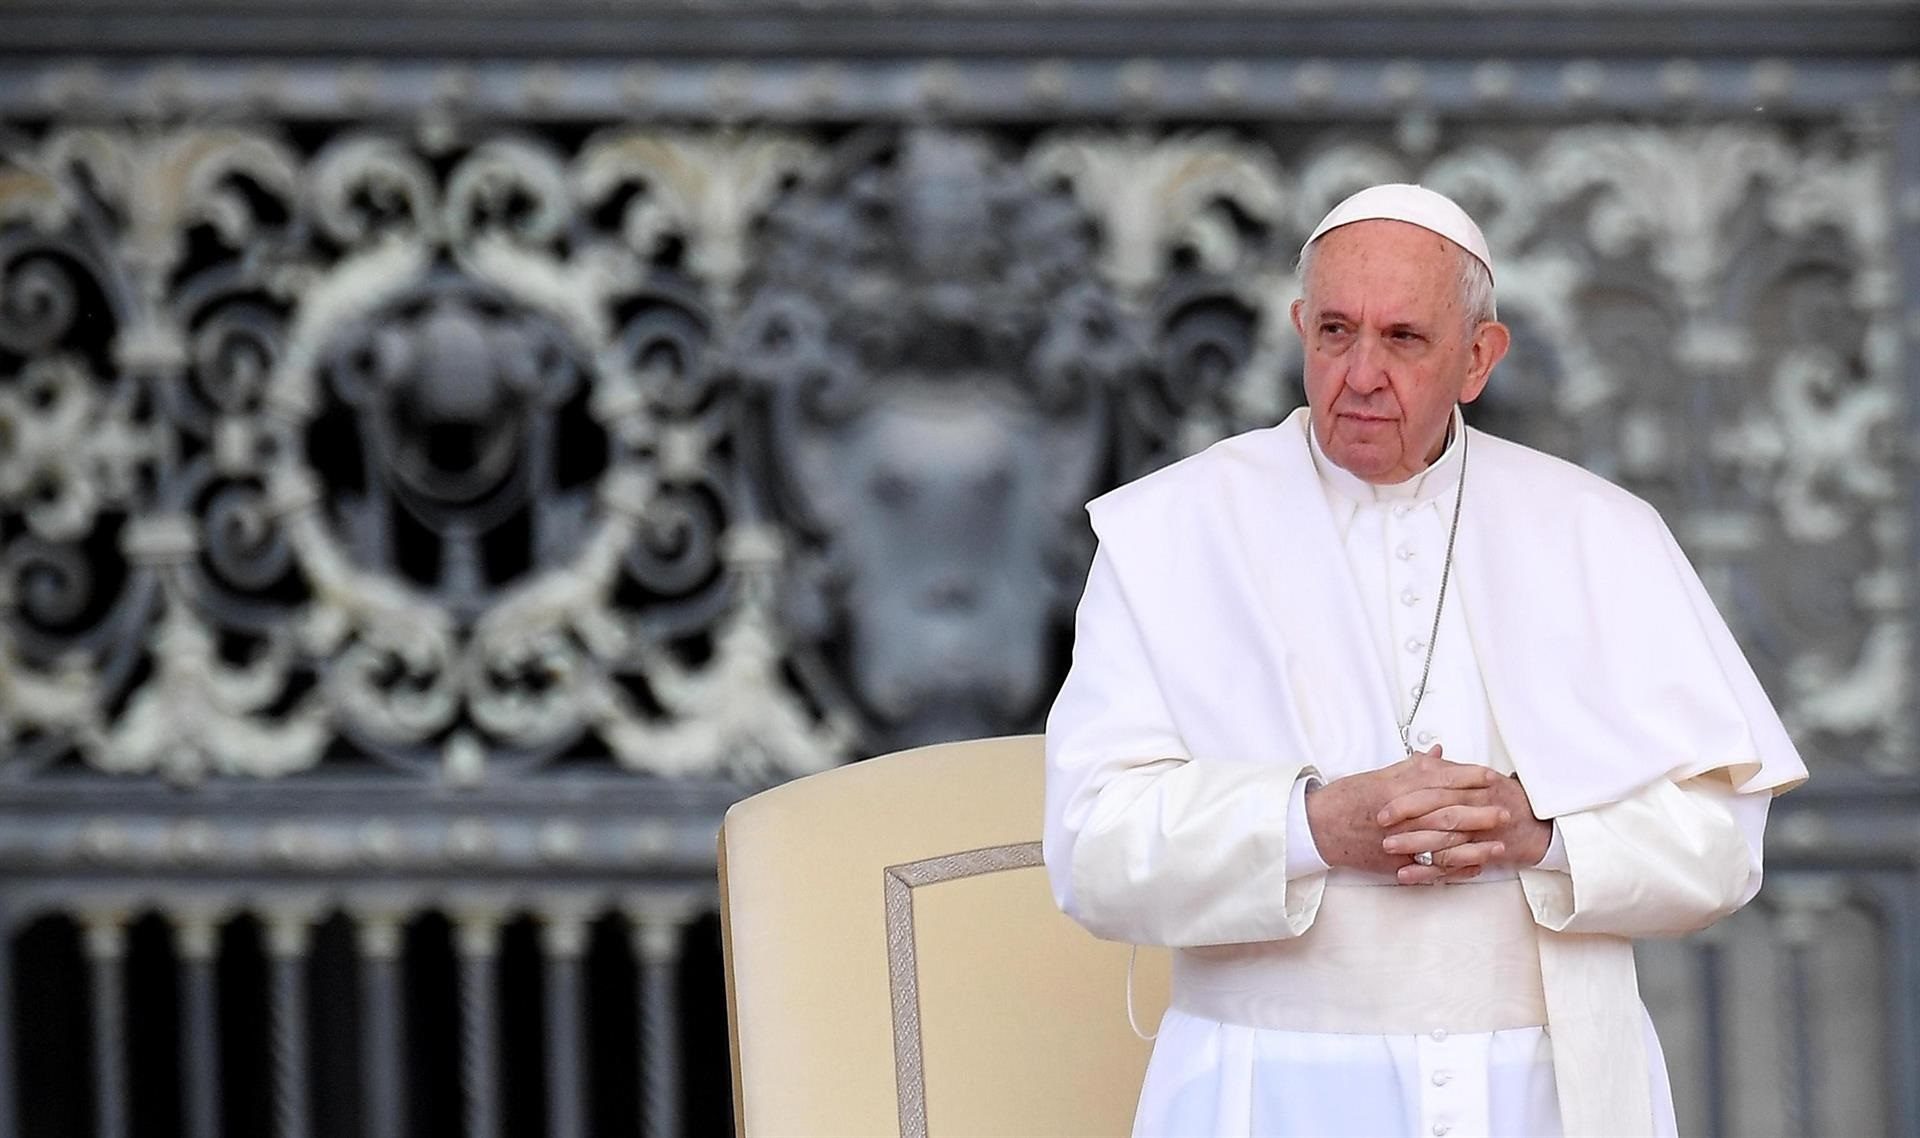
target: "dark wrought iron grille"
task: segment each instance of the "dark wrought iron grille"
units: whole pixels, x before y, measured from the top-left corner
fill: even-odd
[[[1416,179],[1456,195],[1487,223],[1516,347],[1474,419],[1612,476],[1657,503],[1687,546],[1815,768],[1816,782],[1776,810],[1770,884],[1753,907],[1706,936],[1642,949],[1642,983],[1666,1045],[1687,1134],[1920,1133],[1911,613],[1915,537],[1909,419],[1920,328],[1920,31],[1893,6],[1545,5],[1342,14],[1285,3],[1175,12],[1128,2],[891,12],[493,7],[305,14],[212,0],[172,8],[75,0],[0,15],[0,927],[0,1132],[36,1135],[657,1135],[724,1132],[729,1110],[712,887],[714,829],[727,802],[782,779],[917,742],[1036,728],[1065,664],[1071,611],[1091,549],[1078,505],[1102,489],[1282,413],[1298,398],[1292,257],[1312,220],[1360,183]]]
[[[53,915],[28,923],[14,937],[20,1119],[27,1133],[419,1135],[579,1133],[613,1135],[726,1129],[728,1102],[724,1026],[712,1015],[682,1015],[681,1007],[711,1007],[717,982],[717,921],[650,925],[625,913],[556,924],[527,915],[489,916],[428,912],[402,922],[366,924],[337,913],[300,933],[251,913],[203,924],[151,912],[126,923]]]

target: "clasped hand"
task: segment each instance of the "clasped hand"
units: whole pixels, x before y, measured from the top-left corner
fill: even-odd
[[[1429,884],[1472,879],[1491,864],[1535,865],[1544,855],[1551,837],[1551,825],[1535,817],[1520,780],[1479,765],[1446,761],[1437,745],[1391,766],[1334,780],[1308,793],[1307,813],[1315,844],[1329,865],[1394,875],[1401,884]],[[1423,851],[1433,855],[1432,866],[1419,865],[1412,858]]]

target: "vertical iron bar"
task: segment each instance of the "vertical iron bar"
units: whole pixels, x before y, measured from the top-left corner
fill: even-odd
[[[181,962],[182,1007],[181,1011],[182,1103],[184,1131],[188,1138],[217,1138],[219,1131],[219,1093],[216,956],[218,931],[212,914],[189,912],[174,915],[175,936]]]
[[[1790,1049],[1788,1063],[1793,1079],[1797,1133],[1815,1134],[1818,1116],[1816,1097],[1814,1065],[1817,1059],[1811,1036],[1810,1011],[1810,990],[1806,957],[1809,951],[1805,942],[1791,937],[1786,944],[1788,979],[1788,997],[1791,1007]]]
[[[547,1039],[548,1138],[583,1138],[586,1091],[583,1066],[581,963],[585,945],[586,922],[575,912],[542,915],[541,938],[544,960]]]
[[[1697,950],[1705,1058],[1707,1132],[1710,1138],[1730,1138],[1728,1130],[1727,1105],[1724,1005],[1722,980],[1723,966],[1723,951],[1714,932],[1710,929],[1701,939]]]
[[[1773,891],[1777,907],[1773,915],[1775,942],[1782,957],[1786,1034],[1781,1055],[1783,1087],[1788,1090],[1788,1128],[1794,1134],[1818,1133],[1819,1118],[1815,1087],[1815,1065],[1821,1061],[1813,1046],[1807,957],[1841,898],[1832,879],[1808,874],[1782,877]]]
[[[640,1054],[642,1097],[642,1132],[645,1138],[678,1138],[682,1128],[678,982],[682,934],[696,907],[689,899],[673,896],[642,899],[630,907],[628,914],[635,955],[640,963]]]
[[[269,1000],[272,1096],[277,1138],[308,1138],[311,1126],[306,978],[306,957],[311,929],[305,914],[271,913],[267,920],[270,973]]]
[[[96,1121],[97,1138],[125,1138],[129,1130],[124,1004],[125,914],[114,912],[96,912],[85,915],[85,944],[91,980]]]
[[[402,995],[398,963],[401,943],[401,921],[395,914],[359,915],[356,926],[361,982],[361,1070],[364,1111],[363,1129],[368,1138],[400,1138],[404,1127],[404,1103],[402,1092],[405,1059],[400,1014]]]
[[[490,912],[465,912],[455,917],[455,939],[458,958],[461,1020],[461,1081],[464,1104],[466,1138],[498,1138],[499,1122],[496,985],[499,919]]]

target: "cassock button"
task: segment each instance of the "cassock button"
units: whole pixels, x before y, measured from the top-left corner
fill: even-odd
[[[1405,643],[1406,650],[1410,653],[1417,653],[1425,648],[1425,641],[1417,637],[1409,637]]]
[[[1402,503],[1394,506],[1392,512],[1395,517],[1405,517],[1409,512],[1411,507],[1406,504]]]
[[[1412,606],[1418,603],[1420,599],[1419,595],[1410,588],[1403,590],[1400,598],[1403,604],[1408,606]]]
[[[1397,548],[1396,555],[1401,561],[1411,561],[1415,556],[1415,551],[1404,544]]]
[[[1435,1028],[1430,1033],[1430,1037],[1436,1042],[1444,1042],[1447,1036],[1447,1032],[1443,1029]]]
[[[1432,1126],[1431,1133],[1438,1138],[1443,1138],[1452,1131],[1450,1124],[1444,1121],[1438,1121]]]
[[[1434,734],[1429,730],[1423,730],[1417,734],[1417,741],[1423,744],[1431,744],[1435,738]],[[1436,1033],[1435,1039],[1443,1037],[1444,1033]]]
[[[1442,1087],[1448,1084],[1451,1079],[1451,1074],[1447,1071],[1437,1071],[1431,1077],[1432,1084],[1437,1087]]]

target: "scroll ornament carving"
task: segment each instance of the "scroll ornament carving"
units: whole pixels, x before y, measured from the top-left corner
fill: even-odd
[[[238,129],[145,135],[107,130],[63,131],[7,156],[0,244],[0,344],[15,366],[0,400],[0,484],[15,520],[5,540],[8,669],[0,709],[19,771],[74,755],[103,771],[191,780],[213,773],[270,777],[309,769],[344,746],[396,767],[471,782],[479,759],[519,770],[551,760],[594,734],[617,762],[639,772],[769,778],[828,765],[847,750],[846,731],[811,713],[781,678],[783,638],[765,602],[780,545],[732,524],[730,489],[711,448],[725,445],[724,425],[687,408],[700,377],[702,302],[657,284],[660,224],[594,232],[581,218],[622,178],[659,178],[650,161],[717,184],[768,152],[772,170],[803,161],[799,144],[677,150],[610,133],[579,161],[518,135],[484,139],[441,170],[399,140],[365,131],[337,137],[304,161],[272,133]],[[691,245],[736,253],[761,198],[747,193],[730,214],[697,218]],[[696,263],[724,277],[727,256],[710,252]]]
[[[574,145],[511,129],[419,141],[360,127],[297,142],[265,127],[81,128],[8,138],[0,171],[0,729],[14,776],[75,760],[117,774],[285,776],[340,757],[466,785],[596,753],[640,774],[772,780],[893,744],[1033,726],[1090,546],[1076,508],[1105,485],[1279,416],[1297,396],[1298,350],[1288,319],[1299,240],[1334,200],[1373,180],[1419,180],[1458,197],[1486,222],[1516,343],[1482,421],[1618,478],[1662,506],[1734,619],[1797,731],[1889,768],[1906,762],[1908,480],[1897,439],[1904,411],[1885,155],[1870,139],[1726,125],[1546,129],[1406,151],[1388,132],[1332,134],[1287,154],[1248,133],[1064,130],[1017,145],[988,131],[866,131],[826,144],[800,130],[606,128]]]

